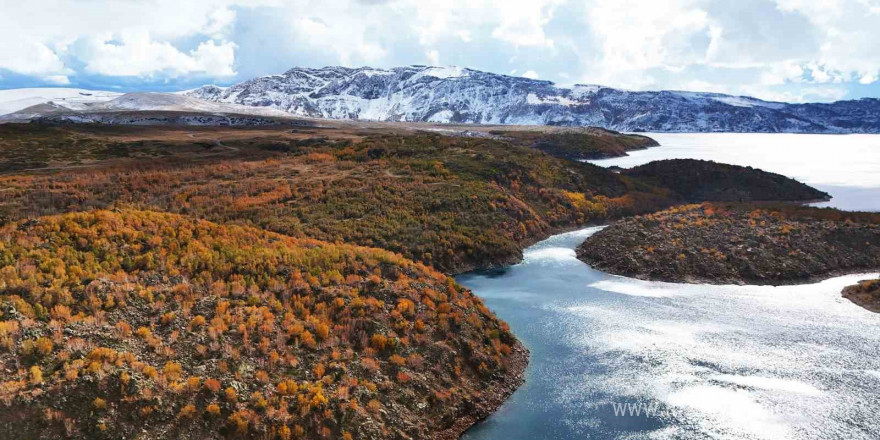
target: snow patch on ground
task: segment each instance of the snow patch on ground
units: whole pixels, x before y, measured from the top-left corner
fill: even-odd
[[[248,106],[221,102],[214,102],[176,93],[140,92],[123,94],[112,92],[91,91],[78,89],[18,89],[12,90],[0,91],[0,109],[11,109],[14,114],[9,116],[15,120],[27,120],[52,115],[65,114],[68,121],[90,121],[96,118],[95,114],[105,112],[146,111],[194,112],[216,114],[234,114],[288,118],[292,115],[277,108]]]
[[[740,97],[728,96],[730,97],[724,97],[716,98],[715,100],[732,106],[749,108],[754,107],[754,101]]]
[[[175,92],[171,92],[172,94],[181,95],[188,95],[200,89],[209,87],[219,89],[217,90],[224,91],[230,88],[227,86],[219,86],[212,84],[206,85],[195,88]]]
[[[392,75],[393,71],[382,70],[376,69],[367,69],[360,72],[368,77],[379,76],[385,76]]]
[[[25,88],[21,89],[0,90],[0,115],[12,113],[32,106],[51,102],[60,107],[76,110],[84,108],[87,104],[111,100],[123,94],[116,92],[91,90],[72,88]]]
[[[571,91],[572,96],[579,98],[588,95],[592,95],[598,93],[598,91],[602,89],[602,86],[596,85],[586,85],[578,84],[573,87]]]
[[[447,123],[450,121],[454,114],[451,110],[443,110],[434,114],[428,118],[427,122],[443,123]]]
[[[430,67],[421,72],[426,76],[430,76],[442,79],[451,78],[455,78],[466,77],[470,75],[464,68],[457,66],[448,66],[444,67]]]
[[[533,93],[527,95],[526,103],[534,105],[545,104],[567,106],[578,105],[581,103],[564,96],[539,96]]]
[[[264,116],[289,117],[289,113],[274,108],[256,107],[225,103],[218,103],[172,93],[143,92],[125,94],[113,100],[92,105],[82,109],[97,111],[103,110],[110,111],[173,111],[219,113],[231,113]]]

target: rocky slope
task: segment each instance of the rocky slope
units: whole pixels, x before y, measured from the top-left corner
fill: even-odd
[[[877,269],[880,265],[880,215],[780,205],[772,206],[741,204],[725,205],[705,204],[676,207],[656,213],[618,221],[587,239],[576,251],[580,259],[597,268],[611,273],[645,279],[680,282],[771,284],[788,284],[808,281],[838,273]]]
[[[390,69],[327,67],[319,69],[294,68],[282,74],[257,78],[229,87],[206,86],[187,92],[190,96],[212,101],[283,110],[297,115],[327,118],[393,121],[455,122],[493,124],[596,126],[620,131],[691,132],[803,132],[826,133],[880,133],[880,99],[866,99],[825,104],[789,104],[720,94],[670,91],[636,92],[593,85],[557,86],[550,82],[495,74],[457,67],[410,66]]]
[[[247,227],[224,226],[170,214],[127,210],[89,212],[31,219],[0,226],[0,437],[7,439],[239,438],[450,439],[490,412],[521,383],[527,353],[479,299],[442,274],[387,251],[287,237]]]
[[[755,168],[724,164],[712,161],[688,159],[673,159],[652,162],[622,171],[621,174],[648,182],[655,185],[671,189],[686,202],[695,203],[706,201],[740,202],[749,201],[813,201],[829,199],[829,194],[782,175],[766,172]]]

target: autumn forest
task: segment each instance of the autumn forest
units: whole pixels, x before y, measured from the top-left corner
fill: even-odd
[[[594,129],[504,129],[440,132],[390,124],[331,123],[250,128],[36,124],[0,124],[0,372],[0,438],[85,438],[455,439],[469,426],[490,413],[521,384],[529,352],[475,294],[457,284],[450,275],[516,263],[525,247],[556,232],[636,215],[605,235],[610,250],[628,246],[629,228],[688,236],[690,230],[733,227],[728,213],[763,226],[762,238],[778,242],[799,220],[763,211],[696,205],[650,214],[685,202],[807,200],[828,196],[782,176],[709,162],[653,165],[622,173],[571,159],[602,157],[655,145],[649,138]],[[839,222],[859,240],[877,233],[876,218],[834,218],[834,211],[822,210],[810,223]],[[657,239],[651,250],[631,245],[638,256],[684,268],[692,257]],[[682,168],[713,177],[698,193]],[[732,251],[707,244],[699,261]],[[623,243],[610,241],[617,229],[625,231]],[[811,246],[797,241],[787,252]],[[592,258],[612,258],[612,251]]]

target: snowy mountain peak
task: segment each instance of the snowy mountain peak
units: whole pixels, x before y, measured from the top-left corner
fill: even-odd
[[[0,113],[19,112],[5,119],[33,119],[49,112],[187,111],[218,114],[229,113],[269,116],[301,116],[322,118],[449,123],[592,126],[622,131],[688,132],[783,132],[848,133],[880,133],[880,100],[872,98],[823,104],[792,104],[766,101],[745,96],[679,91],[631,91],[587,84],[561,87],[547,81],[489,73],[457,66],[428,66],[415,65],[386,69],[368,67],[352,68],[332,66],[320,68],[293,68],[281,74],[261,77],[227,87],[209,85],[174,94],[145,92],[125,94],[74,89],[25,89],[0,91]]]
[[[620,90],[599,85],[579,84],[569,87],[558,87],[553,82],[495,74],[456,66],[443,67],[414,65],[387,69],[367,67],[351,68],[332,66],[320,68],[293,68],[282,74],[258,78],[228,87],[207,86],[190,91],[187,95],[211,101],[275,109],[301,116],[341,119],[360,119],[386,121],[411,121],[500,124],[597,126],[621,131],[758,132],[880,132],[880,100],[845,101],[829,104],[790,104],[764,101],[756,98],[710,93],[668,91],[648,92]]]

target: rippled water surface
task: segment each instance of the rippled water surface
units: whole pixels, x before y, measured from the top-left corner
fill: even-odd
[[[870,313],[841,298],[840,289],[870,274],[846,276],[811,285],[776,287],[685,285],[634,280],[597,272],[575,258],[574,248],[598,228],[592,228],[553,237],[526,250],[524,262],[497,273],[463,275],[457,280],[475,291],[511,328],[532,352],[526,384],[494,415],[465,434],[464,439],[504,439],[669,438],[880,439],[880,315]],[[614,404],[653,409],[652,415],[615,415]]]
[[[457,279],[480,295],[532,352],[526,384],[494,415],[465,434],[465,439],[515,440],[613,438],[880,439],[880,315],[869,312],[840,297],[842,287],[879,274],[863,274],[836,278],[816,284],[783,287],[688,285],[632,280],[595,271],[575,258],[574,248],[598,228],[592,228],[553,237],[526,250],[524,261],[501,272],[463,275]],[[880,211],[880,136],[773,135],[755,134],[652,134],[663,146],[632,153],[627,157],[594,162],[600,165],[629,167],[664,158],[695,158],[751,166],[790,176],[831,193],[834,200],[822,205],[846,209]]]
[[[659,142],[662,146],[632,152],[627,157],[590,161],[603,166],[617,165],[626,168],[643,164],[655,160],[675,158],[688,158],[703,159],[758,168],[792,177],[827,192],[833,196],[833,200],[818,206],[831,206],[849,210],[863,210],[880,211],[880,135],[815,135],[793,134],[724,134],[647,134]]]

